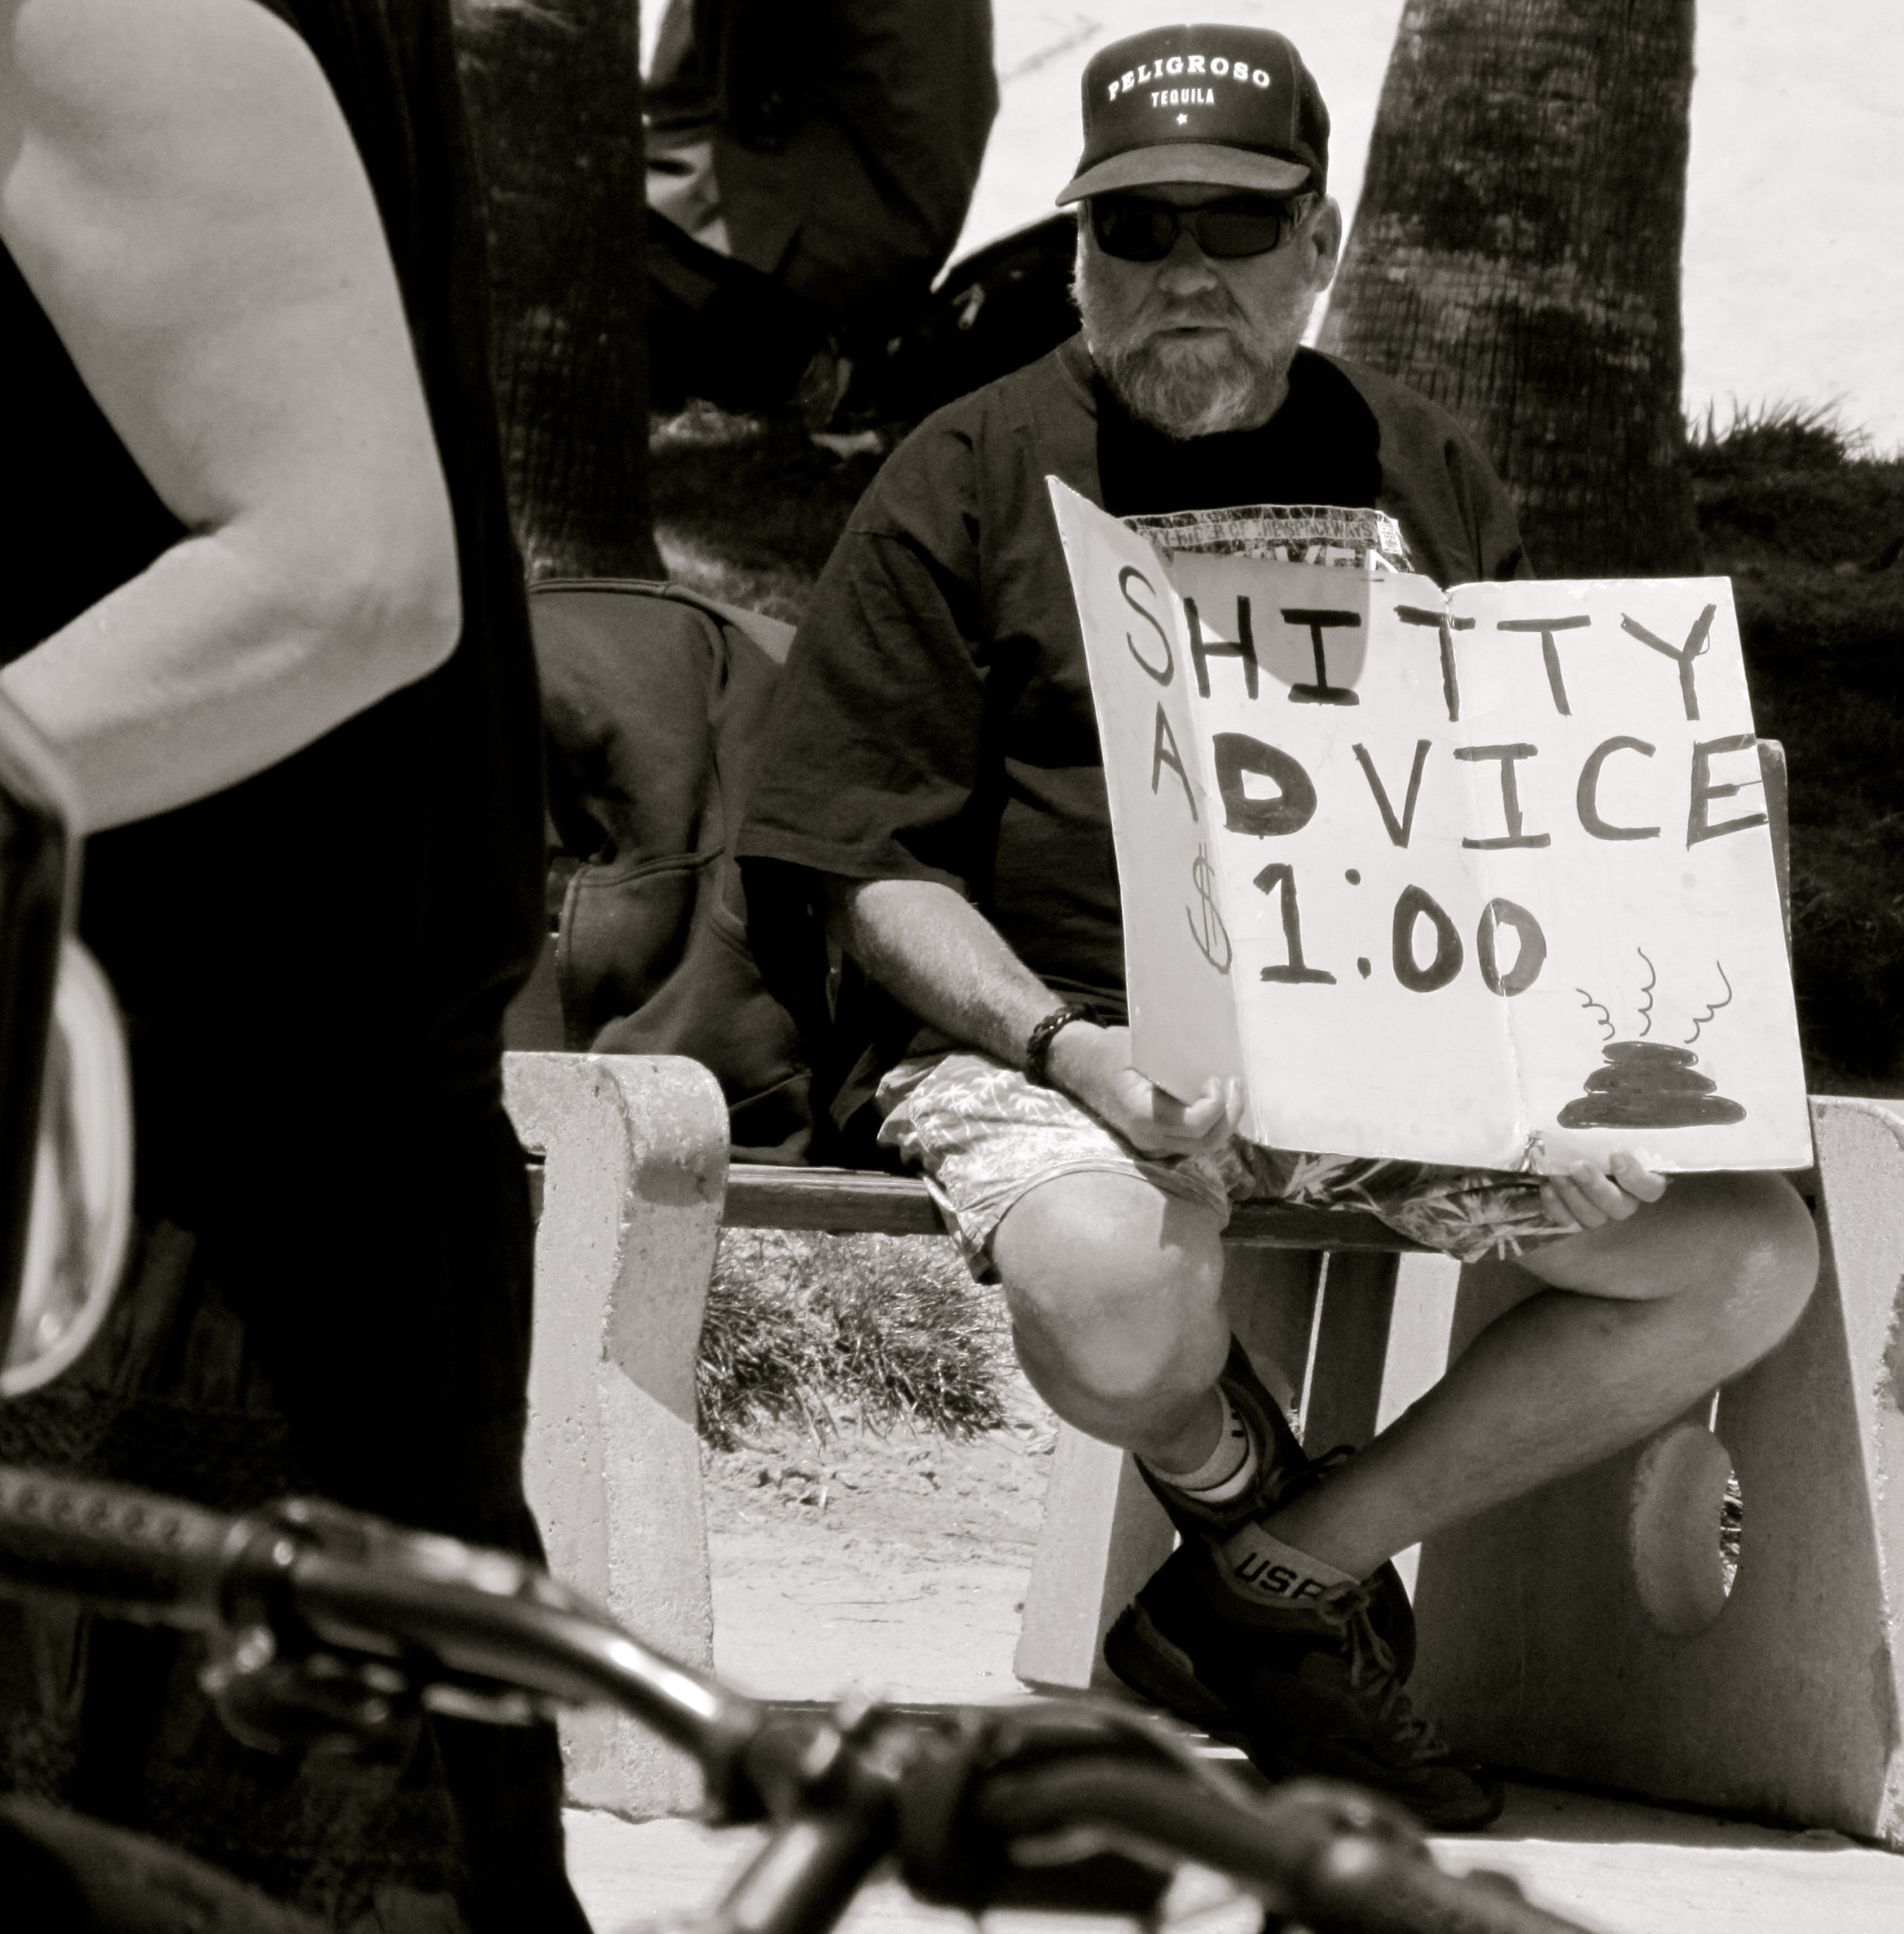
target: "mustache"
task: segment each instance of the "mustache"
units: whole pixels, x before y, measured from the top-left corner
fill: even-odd
[[[1241,320],[1241,313],[1235,301],[1220,292],[1212,301],[1169,301],[1147,308],[1131,319],[1128,334],[1137,340],[1173,329],[1218,326],[1234,326]]]

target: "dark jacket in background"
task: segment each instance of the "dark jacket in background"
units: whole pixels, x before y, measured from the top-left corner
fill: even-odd
[[[719,252],[771,278],[842,330],[868,332],[892,323],[923,295],[958,239],[998,105],[989,0],[827,0],[796,8],[769,0],[672,0],[657,44],[647,94],[651,158],[685,141],[707,140],[726,244]]]
[[[917,323],[965,219],[997,103],[989,0],[824,0],[798,8],[771,0],[675,0],[664,21],[648,85],[647,258],[651,390],[655,408],[671,412],[695,397],[742,413],[797,406],[817,424],[829,419],[851,378],[859,406],[904,414],[904,403],[876,400],[889,346]]]

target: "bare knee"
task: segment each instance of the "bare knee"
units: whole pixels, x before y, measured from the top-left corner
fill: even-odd
[[[1207,1210],[1158,1189],[1139,1177],[1102,1171],[1056,1177],[1030,1191],[1009,1210],[994,1238],[993,1255],[1006,1293],[1021,1358],[1031,1379],[1051,1398],[1055,1382],[1087,1402],[1117,1410],[1167,1401],[1213,1384],[1227,1347],[1227,1326],[1221,1315],[1222,1256],[1216,1219]]]
[[[1816,1286],[1819,1264],[1818,1237],[1811,1216],[1791,1183],[1780,1175],[1758,1172],[1702,1179],[1714,1185],[1708,1217],[1715,1274],[1729,1288],[1720,1298],[1714,1321],[1734,1361],[1724,1373],[1734,1375],[1769,1352],[1788,1333],[1805,1308]]]
[[[1626,1300],[1671,1302],[1683,1324],[1683,1347],[1698,1353],[1714,1382],[1738,1374],[1776,1345],[1796,1323],[1815,1287],[1818,1266],[1817,1235],[1805,1205],[1785,1177],[1763,1172],[1677,1176],[1661,1200],[1625,1224],[1576,1241],[1561,1244],[1525,1259],[1534,1273],[1561,1286]]]

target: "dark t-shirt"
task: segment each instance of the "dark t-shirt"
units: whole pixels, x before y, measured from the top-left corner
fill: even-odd
[[[1079,335],[1040,361],[936,412],[892,456],[856,509],[823,575],[792,649],[738,849],[762,901],[790,897],[768,863],[852,879],[913,878],[942,881],[969,897],[1055,991],[1087,997],[1112,1015],[1124,1011],[1121,919],[1105,789],[1083,643],[1044,480],[1050,474],[1118,515],[1271,502],[1378,507],[1396,518],[1418,567],[1442,584],[1528,574],[1511,508],[1486,462],[1444,412],[1401,385],[1311,351],[1298,354],[1285,406],[1262,429],[1177,443],[1134,422],[1110,397]]]
[[[376,1135],[392,1118],[490,1102],[496,1093],[499,1015],[539,944],[542,850],[538,703],[519,565],[508,526],[487,359],[483,245],[446,11],[433,3],[388,7],[369,0],[260,0],[307,40],[335,91],[375,190],[403,296],[457,524],[465,628],[451,660],[267,772],[187,807],[98,836],[88,842],[80,930],[114,982],[133,1041],[141,1210],[196,1223],[216,1191],[241,1192],[295,1164],[286,1143],[299,1134]],[[183,534],[94,403],[9,256],[0,251],[0,344],[14,398],[6,462],[20,480],[4,534],[0,661],[12,660],[140,571]]]
[[[1178,441],[1130,416],[1099,378],[1093,382],[1097,409],[1097,465],[1103,508],[1121,517],[1260,504],[1374,507],[1383,489],[1380,429],[1373,412],[1342,369],[1320,356],[1303,354],[1291,366],[1287,399],[1269,424],[1253,430]]]

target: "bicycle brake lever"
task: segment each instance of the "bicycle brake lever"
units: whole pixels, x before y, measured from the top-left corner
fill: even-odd
[[[467,1579],[472,1565],[488,1568],[481,1584],[501,1596],[529,1595],[546,1603],[580,1606],[581,1602],[525,1561],[383,1523],[318,1499],[290,1499],[255,1514],[252,1533],[229,1573],[224,1593],[225,1624],[215,1635],[199,1682],[227,1729],[244,1744],[274,1752],[340,1753],[366,1759],[400,1759],[408,1749],[425,1709],[489,1723],[526,1724],[552,1709],[513,1684],[458,1671],[377,1631],[316,1630],[297,1608],[290,1583],[298,1561],[313,1551],[423,1577]]]

